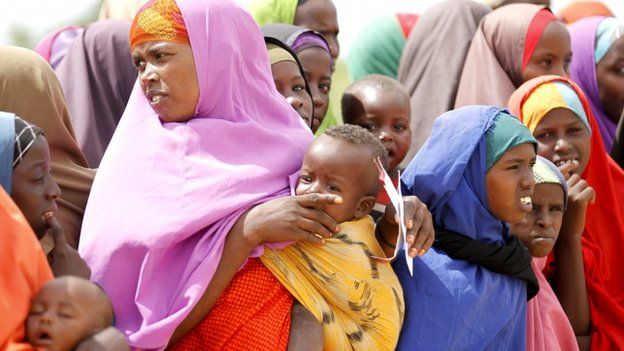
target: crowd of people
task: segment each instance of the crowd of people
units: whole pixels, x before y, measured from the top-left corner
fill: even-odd
[[[581,0],[555,15],[544,1],[492,0],[486,4],[469,0],[444,0],[419,14],[403,13],[380,17],[362,29],[348,54],[340,56],[338,13],[331,0],[252,0],[246,7],[233,0],[106,0],[96,23],[62,28],[46,36],[34,50],[0,45],[0,257],[0,350],[524,350],[624,350],[624,278],[619,265],[624,240],[624,24],[601,2]]]

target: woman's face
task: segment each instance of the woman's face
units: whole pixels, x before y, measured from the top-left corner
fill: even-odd
[[[13,170],[13,180],[11,192],[11,196],[13,200],[20,209],[38,238],[40,239],[44,236],[48,227],[42,216],[48,212],[55,212],[57,209],[56,199],[61,195],[61,191],[51,174],[51,166],[49,146],[44,136],[39,135],[34,142],[23,158]]]
[[[305,81],[296,63],[292,61],[280,61],[271,65],[272,73],[276,87],[280,94],[286,98],[290,104],[305,121],[308,126],[313,120],[312,129],[314,132],[318,127],[318,121],[312,119],[313,109],[313,105],[312,98],[306,89]]]
[[[553,248],[556,241],[562,224],[564,211],[564,192],[560,185],[545,183],[536,185],[532,198],[532,209],[521,222],[511,226],[511,233],[519,238],[529,250],[532,256],[542,258],[547,256]]]
[[[297,7],[295,15],[294,24],[306,28],[313,30],[321,34],[329,44],[331,55],[334,60],[339,56],[340,48],[337,36],[339,31],[336,8],[331,0],[307,0],[305,3]]]
[[[531,58],[522,72],[522,77],[525,82],[536,77],[550,74],[568,77],[569,73],[569,65],[572,57],[572,53],[569,33],[564,24],[559,21],[552,21],[546,27],[540,38]]]
[[[314,106],[314,115],[315,123],[321,124],[326,114],[329,104],[329,94],[331,87],[331,58],[326,51],[318,47],[311,47],[298,52],[297,54],[311,89]]]
[[[199,88],[193,55],[190,45],[161,41],[151,41],[135,46],[132,51],[133,60],[139,72],[139,80],[142,90],[150,105],[164,122],[184,122],[193,117],[199,98]]]
[[[525,143],[509,149],[490,169],[486,175],[486,180],[487,198],[491,213],[497,218],[510,224],[518,223],[524,218],[526,214],[532,210],[531,199],[535,184],[532,169],[535,162],[536,156],[533,144]]]
[[[596,75],[600,98],[605,115],[611,120],[617,124],[618,123],[624,107],[624,38],[619,38],[612,46],[600,62],[596,65]]]
[[[578,167],[571,173],[581,175],[585,169],[589,161],[591,148],[590,147],[590,134],[586,126],[575,113],[568,109],[562,108],[558,108],[548,112],[533,132],[534,136],[538,142],[538,154],[551,161],[558,167],[560,167],[567,163],[574,161],[578,161]]]

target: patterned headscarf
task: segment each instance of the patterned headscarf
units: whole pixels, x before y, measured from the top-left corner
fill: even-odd
[[[190,43],[188,34],[185,23],[180,10],[174,0],[149,0],[138,12],[134,18],[130,31],[130,39],[131,49],[138,45],[150,41],[166,41],[185,44]]]
[[[522,107],[523,122],[533,133],[538,125],[549,112],[558,108],[564,108],[570,110],[580,119],[591,134],[591,130],[588,119],[580,99],[575,91],[567,82],[559,81],[554,81],[540,85],[534,90],[524,103]]]
[[[568,197],[568,188],[567,183],[563,175],[559,169],[552,162],[547,159],[543,157],[538,155],[533,170],[533,174],[537,185],[538,184],[555,184],[560,185],[563,191],[564,195],[564,207],[567,207]]]
[[[597,65],[603,58],[616,41],[624,35],[624,22],[618,18],[608,17],[600,22],[596,34],[596,40],[594,58]]]
[[[13,152],[13,162],[12,167],[15,168],[23,159],[28,151],[32,146],[38,136],[43,134],[42,130],[38,127],[34,125],[27,122],[19,117],[15,116],[15,142]]]

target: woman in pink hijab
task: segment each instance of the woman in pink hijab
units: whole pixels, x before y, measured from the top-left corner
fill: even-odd
[[[323,207],[340,202],[341,198],[335,195],[289,196],[291,183],[300,168],[304,152],[312,139],[311,131],[275,87],[262,34],[250,15],[231,0],[151,0],[138,12],[130,30],[131,48],[139,76],[124,113],[100,165],[87,206],[79,250],[93,271],[92,278],[102,286],[112,301],[117,317],[117,327],[125,332],[133,349],[161,350],[185,335],[205,317],[245,260],[261,255],[264,245],[283,246],[292,241],[303,240],[320,243],[339,229],[336,222],[323,211]],[[418,233],[422,219],[413,226]]]

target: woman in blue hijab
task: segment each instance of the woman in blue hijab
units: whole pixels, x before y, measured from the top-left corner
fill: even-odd
[[[469,106],[445,113],[437,119],[429,138],[411,162],[402,177],[404,194],[416,195],[427,205],[432,214],[436,228],[436,241],[433,249],[423,256],[414,260],[413,276],[409,274],[404,258],[399,258],[393,264],[404,290],[406,305],[406,317],[397,350],[524,350],[526,342],[526,301],[536,293],[538,287],[530,266],[530,255],[517,239],[510,235],[508,223],[518,223],[531,208],[531,197],[535,183],[531,169],[535,161],[537,144],[529,130],[505,110],[484,106]]]

